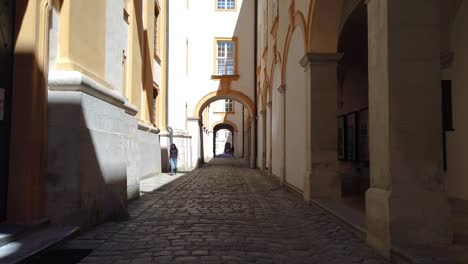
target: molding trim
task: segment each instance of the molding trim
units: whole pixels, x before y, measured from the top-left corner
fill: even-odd
[[[159,134],[160,132],[161,131],[157,128],[151,125],[145,123],[140,120],[138,122],[138,129],[143,131],[148,132],[155,134]]]
[[[343,57],[343,53],[307,53],[299,62],[302,67],[306,68],[308,67],[312,64],[320,64],[337,63]]]
[[[286,85],[285,84],[281,84],[283,85],[280,85],[277,89],[280,94],[284,94],[286,89]]]
[[[138,108],[130,103],[129,104],[128,100],[117,92],[102,85],[90,77],[78,71],[49,71],[48,82],[49,90],[53,91],[74,92],[81,92],[89,95],[106,102],[114,105],[125,110],[126,113],[135,116],[138,112]]]

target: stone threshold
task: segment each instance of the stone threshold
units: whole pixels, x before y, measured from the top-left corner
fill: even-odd
[[[338,220],[344,226],[360,238],[360,239],[365,240],[367,231],[366,224],[365,214],[349,207],[339,200],[327,199],[312,199],[311,202],[312,204],[317,206],[324,211],[329,215]]]
[[[10,230],[16,231],[4,245],[0,247],[0,263],[3,264],[17,263],[26,261],[39,255],[49,249],[74,236],[79,233],[79,228],[72,226],[58,226],[48,225],[44,223],[33,227],[15,228]]]
[[[445,247],[414,247],[410,248],[406,247],[393,246],[391,250],[391,262],[401,264],[468,264],[468,244],[456,245]],[[365,214],[344,204],[344,202],[340,200],[324,199],[313,199],[310,204],[317,206],[323,211],[337,220],[346,228],[351,231],[361,239],[366,241],[366,234],[367,232]]]

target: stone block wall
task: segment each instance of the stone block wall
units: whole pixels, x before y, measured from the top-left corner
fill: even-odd
[[[161,171],[160,149],[158,132],[155,128],[139,124],[134,116],[136,109],[127,103],[125,99],[107,88],[101,86],[84,75],[76,72],[53,72],[49,78],[48,107],[48,170],[46,187],[47,197],[47,216],[52,223],[77,225],[86,228],[108,220],[117,220],[127,217],[127,200],[139,197],[139,183],[141,178]]]

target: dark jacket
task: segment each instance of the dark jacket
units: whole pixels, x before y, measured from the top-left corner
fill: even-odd
[[[170,149],[170,158],[177,158],[178,156],[178,149],[176,148],[174,149]]]

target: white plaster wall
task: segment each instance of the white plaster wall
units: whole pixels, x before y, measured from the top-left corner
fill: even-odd
[[[49,37],[49,69],[53,71],[55,63],[58,57],[59,51],[59,40],[60,22],[59,24],[60,16],[59,12],[60,11],[53,7],[52,11],[50,24]]]
[[[444,73],[444,77],[452,80],[453,119],[455,132],[447,132],[447,155],[448,159],[447,182],[447,188],[449,196],[460,199],[468,200],[468,179],[467,175],[468,169],[468,162],[466,162],[466,151],[468,148],[468,122],[465,120],[468,115],[468,105],[467,101],[468,97],[468,74],[465,72],[468,67],[468,2],[464,0],[458,12],[453,25],[451,41],[451,51],[455,53],[455,58],[450,69]]]
[[[190,159],[192,155],[190,145],[191,147],[191,136],[184,130],[180,130],[174,129],[173,131],[172,138],[172,142],[177,145],[178,151],[178,162],[177,167],[179,171],[189,171],[193,168],[191,165]]]
[[[113,89],[122,93],[122,66],[123,50],[125,50],[128,57],[128,25],[123,18],[123,0],[107,0],[106,11],[106,42],[105,65],[105,80],[110,84]]]
[[[280,77],[280,66],[278,65],[275,69],[275,77],[272,84],[273,85],[272,108],[272,141],[276,143],[272,145],[272,173],[279,178],[282,174],[282,160],[284,149],[282,144],[284,136],[284,124],[283,111],[284,104],[283,100],[283,95],[280,94],[278,90],[281,84]]]
[[[168,62],[168,126],[169,126],[175,129],[185,129],[185,105],[191,90],[196,89],[192,83],[189,83],[186,77],[186,51],[186,42],[189,29],[188,25],[192,19],[192,17],[187,9],[186,1],[176,0],[178,1],[169,1],[169,32],[168,36],[169,38],[168,53],[169,55]]]
[[[170,1],[169,8],[169,79],[168,89],[169,101],[168,106],[169,116],[168,124],[175,129],[185,129],[185,105],[187,101],[189,117],[194,117],[194,109],[199,101],[208,93],[219,90],[219,80],[210,80],[214,72],[215,37],[238,37],[238,65],[240,80],[232,82],[231,89],[241,91],[253,100],[253,91],[255,68],[253,57],[254,51],[253,47],[254,1],[237,0],[237,12],[221,12],[215,11],[215,1],[192,1]],[[196,163],[199,153],[198,146],[195,141],[192,145],[192,163]],[[199,137],[199,131],[192,123],[189,132],[193,139]],[[242,153],[242,148],[237,144],[243,140],[241,136],[239,141],[236,137],[236,153]],[[212,142],[204,151],[205,155],[212,152]]]
[[[286,179],[288,183],[303,191],[305,167],[305,125],[304,127],[305,119],[305,73],[299,62],[304,55],[304,41],[301,34],[301,31],[298,29],[293,32],[288,55],[288,62],[286,68],[286,144]]]
[[[155,83],[159,86],[161,85],[161,66],[153,57],[153,79]]]
[[[262,168],[262,164],[263,156],[262,158],[263,152],[263,138],[264,134],[263,132],[265,128],[263,127],[263,123],[264,115],[260,113],[259,113],[257,121],[257,134],[258,132],[257,141],[257,160],[256,158],[257,165],[256,163],[257,168]]]
[[[187,10],[186,1],[170,1],[170,49],[178,52],[169,52],[170,56],[169,76],[170,102],[173,106],[169,111],[175,111],[170,118],[171,125],[175,127],[182,125],[181,116],[178,112],[177,101],[188,99],[189,116],[193,116],[193,110],[200,99],[205,95],[219,89],[219,81],[210,79],[214,73],[215,37],[238,37],[238,60],[240,79],[232,83],[232,89],[242,91],[253,99],[253,86],[255,69],[253,63],[254,45],[253,36],[253,19],[254,1],[246,1],[238,0],[238,7],[237,12],[215,12],[215,1],[199,1],[195,4],[191,1]],[[188,53],[186,54],[186,43],[188,43]],[[188,68],[186,64],[188,60]]]

